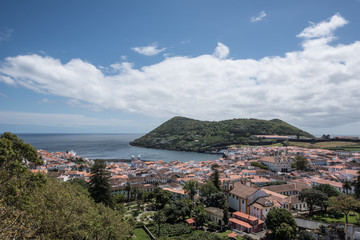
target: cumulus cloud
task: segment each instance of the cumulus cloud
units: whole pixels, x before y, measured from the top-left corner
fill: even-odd
[[[224,59],[228,56],[229,52],[230,52],[228,47],[223,44],[219,42],[217,47],[216,48],[214,52],[214,56],[220,59]]]
[[[153,56],[158,54],[166,50],[166,48],[159,49],[158,47],[158,43],[156,42],[149,45],[150,46],[136,47],[131,49],[138,53],[147,56]]]
[[[48,56],[24,55],[6,58],[0,66],[0,79],[6,83],[21,86],[48,94],[66,97],[73,102],[86,103],[104,109],[117,109],[144,114],[151,116],[168,117],[179,115],[200,119],[217,120],[232,118],[258,118],[263,119],[280,118],[298,126],[307,127],[330,127],[359,122],[360,88],[360,41],[345,45],[331,46],[327,38],[332,32],[326,34],[311,34],[319,37],[304,40],[303,49],[299,51],[288,52],[284,56],[266,57],[260,60],[250,59],[224,59],[229,53],[227,46],[219,43],[213,55],[202,55],[195,57],[176,56],[167,58],[156,64],[136,69],[132,64],[125,62],[111,65],[114,72],[110,75],[91,64],[80,59],[73,59],[66,63]],[[324,33],[323,29],[313,25],[309,27]],[[331,25],[333,18],[320,24]],[[335,18],[341,17],[337,14]]]
[[[338,28],[343,26],[349,22],[345,19],[339,14],[335,14],[335,15],[331,17],[328,21],[324,21],[318,24],[310,23],[312,25],[306,28],[299,34],[296,36],[308,39],[323,37],[332,37],[333,35],[334,30]]]
[[[250,22],[258,22],[263,20],[267,15],[265,12],[266,11],[261,11],[258,15],[254,16],[252,16],[250,20],[252,21]]]

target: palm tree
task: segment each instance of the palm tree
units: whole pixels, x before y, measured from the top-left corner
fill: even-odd
[[[198,188],[199,190],[199,186],[198,181],[197,181],[193,179],[188,181],[183,185],[183,188],[186,194],[190,196],[189,197],[193,200],[193,204],[195,205],[195,196],[197,193]]]
[[[346,193],[347,196],[348,194],[348,190],[351,190],[351,182],[346,180],[343,182],[343,188],[345,189]]]
[[[208,219],[207,213],[205,209],[202,204],[199,204],[196,209],[195,212],[196,212],[195,215],[196,222],[198,226],[203,226],[204,223],[207,222],[207,217]]]

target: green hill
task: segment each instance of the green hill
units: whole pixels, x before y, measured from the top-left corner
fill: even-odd
[[[274,134],[281,135],[296,135],[306,137],[313,137],[312,135],[281,120],[275,119],[269,121],[265,120],[251,119],[236,119],[220,121],[203,121],[191,119],[183,117],[174,117],[140,138],[129,143],[134,146],[163,149],[184,151],[205,152],[221,147],[225,147],[232,144],[238,144],[249,143],[249,141],[259,141],[250,139],[252,135],[270,135]]]

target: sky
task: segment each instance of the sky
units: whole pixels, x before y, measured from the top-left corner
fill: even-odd
[[[1,0],[0,5],[0,132],[10,131],[17,133],[146,133],[174,116],[182,116],[202,120],[216,121],[237,118],[280,119],[315,135],[329,134],[340,135],[360,135],[360,0],[272,0],[125,0],[121,1],[65,0]]]

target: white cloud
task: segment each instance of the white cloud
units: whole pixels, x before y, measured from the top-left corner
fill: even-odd
[[[145,114],[151,116],[168,117],[179,115],[200,119],[215,120],[234,118],[257,118],[264,119],[279,118],[301,127],[331,127],[358,123],[360,118],[360,95],[358,91],[360,87],[360,42],[332,46],[327,39],[333,32],[329,32],[314,39],[305,39],[302,51],[287,52],[284,57],[277,56],[260,59],[224,59],[228,54],[228,48],[219,42],[213,55],[203,55],[195,57],[176,56],[167,58],[156,64],[137,69],[130,63],[126,62],[111,65],[114,72],[110,75],[91,64],[78,59],[73,59],[66,63],[62,63],[57,59],[35,55],[26,55],[6,58],[0,68],[1,80],[7,83],[11,83],[45,93],[64,97],[104,109],[116,109]],[[332,22],[333,18],[321,24]]]
[[[349,22],[345,19],[339,14],[335,14],[335,15],[331,17],[328,21],[324,21],[318,24],[310,23],[312,25],[306,28],[299,34],[296,36],[308,39],[323,37],[331,37],[333,36],[333,32],[338,28],[343,26]]]
[[[258,15],[254,16],[252,16],[250,20],[252,21],[250,22],[258,22],[263,20],[267,15],[265,12],[266,11],[261,11]]]
[[[223,44],[219,42],[218,41],[218,46],[216,48],[214,52],[214,56],[220,59],[224,59],[228,56],[229,52],[230,52],[228,47]]]
[[[149,56],[153,56],[158,54],[166,50],[166,48],[158,49],[158,43],[155,42],[155,43],[150,44],[149,46],[137,47],[131,49],[138,53],[144,55]]]

